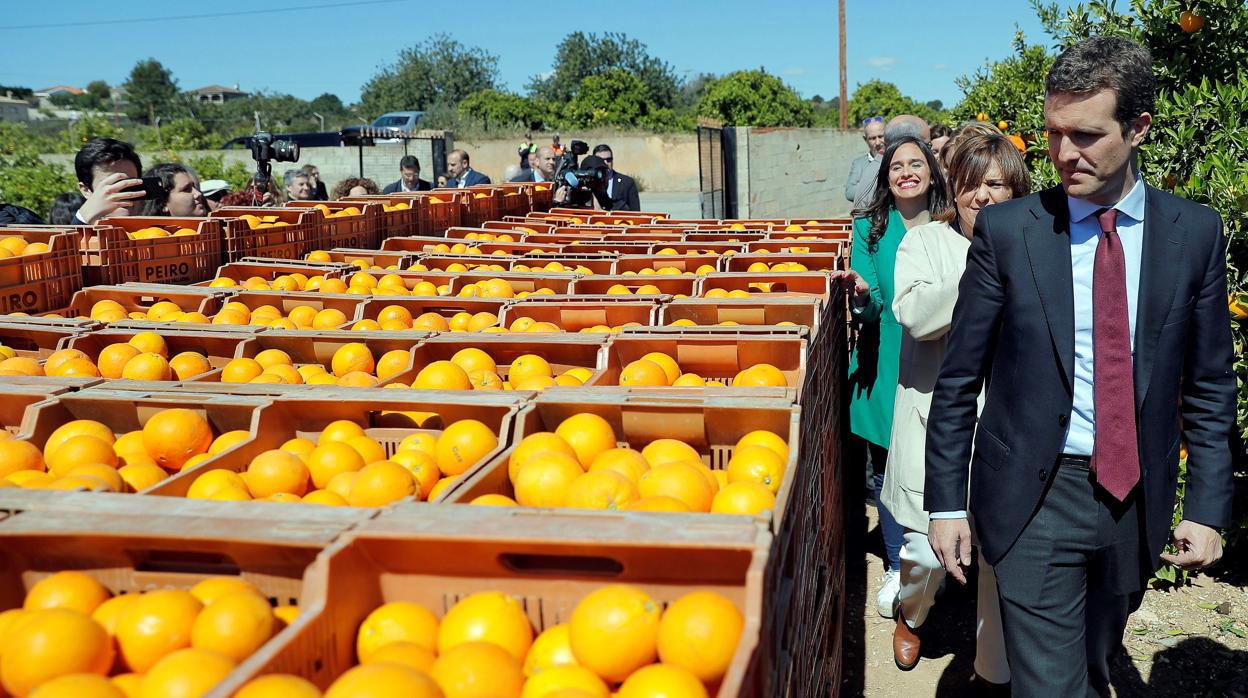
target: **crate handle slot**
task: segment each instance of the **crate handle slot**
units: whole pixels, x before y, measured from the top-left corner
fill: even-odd
[[[545,574],[554,575],[579,574],[606,577],[616,577],[624,571],[624,564],[612,558],[597,556],[551,555],[510,553],[504,553],[499,556],[499,562],[505,567],[513,571],[528,574]]]
[[[209,574],[216,576],[241,576],[242,569],[231,557],[221,553],[178,550],[149,550],[131,551],[130,555],[134,561],[134,569],[139,572],[168,573]]]

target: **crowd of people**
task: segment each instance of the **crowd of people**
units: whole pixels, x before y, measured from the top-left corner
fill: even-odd
[[[954,131],[909,115],[867,118],[862,127],[868,152],[853,163],[844,193],[855,205],[851,270],[842,274],[858,333],[848,370],[850,427],[874,488],[887,565],[876,600],[880,615],[894,619],[893,648],[896,665],[905,671],[918,664],[924,639],[945,629],[924,625],[947,576],[963,584],[979,550],[975,692],[980,695],[1109,696],[1109,659],[1119,649],[1128,616],[1139,606],[1148,579],[1161,561],[1187,569],[1205,568],[1222,557],[1220,531],[1229,525],[1232,490],[1231,436],[1236,400],[1232,342],[1226,315],[1226,241],[1217,212],[1146,184],[1137,154],[1152,125],[1156,89],[1149,50],[1123,38],[1097,37],[1072,46],[1057,58],[1047,77],[1043,104],[1050,156],[1062,183],[1034,194],[1023,155],[994,125],[976,122]],[[1172,528],[1180,448],[1187,450],[1183,520]]]

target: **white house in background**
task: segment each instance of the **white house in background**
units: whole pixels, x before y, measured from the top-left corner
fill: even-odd
[[[55,94],[64,94],[79,95],[83,94],[84,90],[80,88],[66,85],[57,85],[40,89],[34,91],[34,95],[39,101],[38,107],[45,109],[57,109],[56,105],[52,104],[51,99]]]
[[[14,98],[11,91],[6,91],[6,95],[0,96],[0,121],[11,122],[24,122],[29,121],[29,105],[25,100]]]
[[[249,97],[249,93],[240,90],[238,84],[234,84],[232,88],[214,84],[190,90],[188,94],[192,95],[195,100],[202,103],[222,103],[242,98]]]

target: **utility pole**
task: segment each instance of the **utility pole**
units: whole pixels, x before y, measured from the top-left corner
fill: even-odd
[[[848,103],[847,80],[846,45],[846,17],[845,0],[838,0],[839,40],[839,85],[840,89],[839,102],[839,124],[841,129],[848,129]]]

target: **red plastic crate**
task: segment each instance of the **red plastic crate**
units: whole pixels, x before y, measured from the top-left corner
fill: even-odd
[[[300,260],[317,247],[322,238],[325,219],[319,209],[278,208],[270,207],[224,207],[208,214],[213,218],[228,218],[238,220],[235,224],[226,228],[226,261],[234,261],[248,256]],[[246,219],[240,219],[244,214],[258,218],[272,217],[285,225],[252,229]]]
[[[369,195],[357,197],[345,197],[339,202],[376,203],[382,205],[382,210],[379,215],[379,233],[382,240],[393,236],[412,235],[416,234],[419,228],[418,219],[418,208],[412,197],[400,193],[387,195]]]
[[[659,303],[654,300],[639,300],[624,296],[605,296],[578,298],[532,296],[507,305],[500,316],[500,324],[508,328],[520,317],[529,317],[538,322],[550,322],[562,328],[563,332],[578,332],[597,326],[615,327],[633,323],[645,326],[654,325],[658,314]]]
[[[0,238],[19,237],[30,243],[43,243],[49,247],[49,251],[0,259],[0,314],[45,312],[68,305],[73,295],[83,287],[83,268],[78,248],[81,233],[67,228],[0,228]]]
[[[462,225],[464,221],[464,207],[454,190],[444,189],[425,193],[420,196],[418,235],[439,236],[445,235],[445,231],[450,228]]]
[[[637,275],[617,275],[604,275],[584,276],[577,279],[573,284],[570,292],[574,295],[607,295],[610,288],[619,285],[627,288],[636,296],[643,285],[652,285],[659,289],[659,294],[648,295],[694,296],[698,281],[697,277],[682,275]]]
[[[383,211],[382,205],[378,203],[329,201],[291,201],[285,205],[289,208],[319,208],[325,216],[321,237],[316,244],[316,248],[326,250],[336,248],[357,248],[376,249],[380,243],[381,218]],[[359,213],[351,216],[333,215],[351,208],[357,209]]]
[[[191,284],[212,279],[221,261],[225,227],[222,221],[209,218],[132,217],[114,217],[100,220],[96,225],[84,230],[82,248],[84,260],[83,271],[86,285],[113,284],[129,282]],[[133,239],[128,235],[146,228],[160,228],[172,234],[183,229],[196,231],[194,235],[144,239]]]

